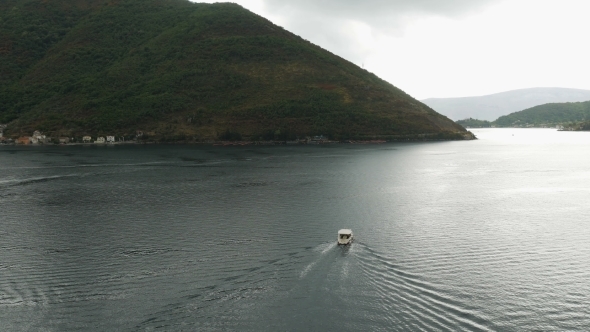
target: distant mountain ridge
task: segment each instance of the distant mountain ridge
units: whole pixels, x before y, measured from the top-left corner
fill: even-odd
[[[562,88],[531,88],[508,91],[490,95],[458,98],[432,98],[421,100],[424,104],[429,106],[439,113],[444,115],[453,120],[461,120],[470,118],[482,120],[493,121],[502,116],[527,109],[532,107],[549,103],[581,102],[590,100],[590,90]]]
[[[10,136],[31,135],[36,129],[54,137],[108,136],[134,136],[138,132],[159,141],[260,140],[288,140],[306,136],[325,135],[334,139],[460,139],[473,137],[465,129],[377,76],[293,34],[236,4],[228,3],[208,4],[177,0],[1,0],[0,5],[0,123],[9,123],[5,133]]]

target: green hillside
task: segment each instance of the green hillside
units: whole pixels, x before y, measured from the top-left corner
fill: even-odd
[[[470,118],[462,120],[460,120],[456,121],[456,123],[466,128],[488,128],[492,126],[492,122],[485,120],[481,120]]]
[[[288,139],[297,136],[325,134],[335,139],[372,137],[392,138],[407,137],[424,137],[460,139],[471,136],[463,128],[378,77],[234,4],[198,4],[183,0],[3,0],[0,4],[0,123],[8,123],[7,135],[18,136],[40,130],[52,136],[113,135],[134,135],[138,129],[157,140],[259,139]]]
[[[537,127],[546,126],[563,125],[569,123],[585,121],[590,120],[590,101],[585,102],[567,103],[553,103],[541,105],[507,115],[499,118],[492,123],[499,127],[511,127],[515,126],[520,127],[532,126]]]

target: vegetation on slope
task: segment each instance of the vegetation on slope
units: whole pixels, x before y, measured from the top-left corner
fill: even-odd
[[[160,140],[199,140],[228,138],[261,139],[289,139],[298,136],[324,134],[336,139],[368,137],[417,137],[424,134],[442,138],[461,138],[468,133],[462,128],[378,77],[294,35],[235,4],[197,4],[182,0],[4,0],[0,5],[0,123],[10,123],[7,133],[16,136],[39,130],[55,136],[107,135],[133,135],[137,129]]]
[[[466,128],[488,128],[492,127],[492,122],[485,120],[481,120],[470,118],[462,120],[460,120],[456,121],[456,123]]]
[[[567,103],[553,103],[541,105],[500,117],[494,122],[497,127],[511,127],[516,126],[521,127],[532,126],[536,127],[562,125],[569,123],[590,120],[590,101],[585,102]]]
[[[579,102],[590,100],[590,90],[586,90],[566,88],[544,87],[540,88],[536,88],[518,89],[489,95],[468,97],[452,98],[430,98],[421,101],[431,107],[440,113],[452,119],[461,119],[474,118],[484,120],[493,121],[501,116],[506,115],[536,106],[549,103]]]

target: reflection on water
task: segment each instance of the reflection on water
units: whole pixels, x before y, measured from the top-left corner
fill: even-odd
[[[215,148],[194,146],[62,147],[0,147],[0,320],[6,330],[252,330],[492,330],[586,330],[590,323],[590,261],[590,207],[589,134],[544,130],[490,129],[475,131],[479,141],[391,144],[374,146],[248,147]],[[336,231],[352,227],[356,241],[348,246],[336,246]]]

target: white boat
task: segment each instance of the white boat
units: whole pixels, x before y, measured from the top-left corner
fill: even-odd
[[[353,233],[351,229],[342,229],[338,231],[338,244],[341,245],[346,245],[352,242],[353,240]]]

